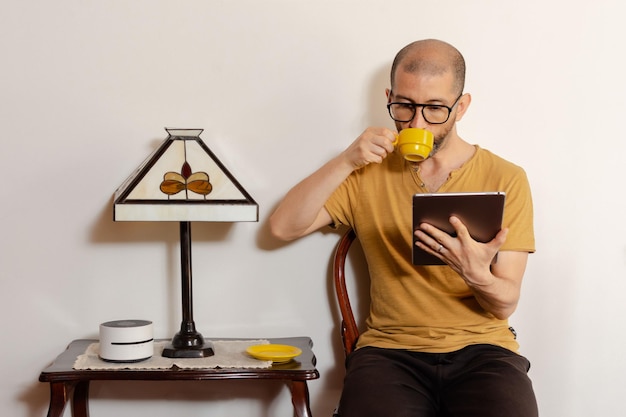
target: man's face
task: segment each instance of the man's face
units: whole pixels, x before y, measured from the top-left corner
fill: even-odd
[[[405,72],[400,69],[396,74],[395,85],[390,93],[389,101],[452,106],[459,93],[454,90],[454,78],[450,71],[435,75],[424,75]],[[410,127],[415,127],[431,131],[434,135],[433,154],[441,147],[453,128],[456,120],[456,106],[452,111],[448,120],[442,124],[429,124],[422,115],[421,108],[417,108],[416,114],[413,120],[409,122],[394,122],[398,131]]]

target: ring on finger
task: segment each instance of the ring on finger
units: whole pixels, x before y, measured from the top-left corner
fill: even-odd
[[[437,252],[440,253],[443,249],[444,248],[442,244],[441,243],[437,249]]]

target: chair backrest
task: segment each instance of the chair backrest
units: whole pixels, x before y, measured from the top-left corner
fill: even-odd
[[[349,249],[356,238],[355,232],[351,229],[343,235],[339,242],[335,251],[333,266],[333,275],[336,295],[340,310],[342,320],[341,325],[341,333],[345,354],[347,355],[353,351],[359,336],[359,332],[352,308],[350,302],[348,291],[346,286],[345,265]]]

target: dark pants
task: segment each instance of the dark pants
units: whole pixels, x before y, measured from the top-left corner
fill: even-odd
[[[485,344],[469,346],[456,352],[442,354],[410,352],[404,350],[384,349],[368,347],[359,349],[350,355],[346,362],[346,375],[339,410],[340,417],[538,417],[538,409],[531,382],[527,374],[530,364],[526,358],[503,348]]]

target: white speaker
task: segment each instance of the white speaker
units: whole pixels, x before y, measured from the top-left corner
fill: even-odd
[[[154,351],[153,340],[153,327],[151,321],[141,320],[118,320],[102,323],[100,326],[100,348],[99,355],[102,360],[113,362],[138,362],[148,359],[153,356]]]

